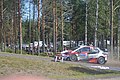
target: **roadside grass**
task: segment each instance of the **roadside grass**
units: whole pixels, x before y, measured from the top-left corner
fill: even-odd
[[[120,72],[109,71],[105,71],[104,69],[104,71],[93,69],[89,69],[84,67],[77,64],[66,63],[49,61],[43,60],[33,60],[33,59],[31,60],[19,58],[11,57],[0,57],[0,76],[4,76],[17,74],[24,75],[34,75],[41,76],[41,75],[51,79],[69,79],[67,80],[72,79],[84,79],[92,77],[91,78],[95,77],[94,78],[102,77],[111,76],[109,75],[113,76],[118,75],[119,77],[120,73]]]

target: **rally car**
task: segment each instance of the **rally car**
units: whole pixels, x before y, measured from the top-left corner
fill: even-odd
[[[83,46],[71,52],[69,57],[71,61],[81,61],[79,60],[84,61],[86,61],[95,63],[104,64],[107,62],[108,52],[106,51],[104,51],[97,47],[91,46]]]
[[[60,51],[61,56],[65,57],[62,59],[66,60],[77,61],[75,57],[74,59],[74,54],[79,54],[82,56],[83,54],[83,58],[81,57],[83,59],[85,59],[84,56],[86,57],[87,56],[86,52],[87,53],[92,49],[90,48],[94,48],[91,46],[80,46],[80,47],[74,50],[65,50],[61,52]],[[80,53],[81,53],[82,54],[80,54]]]
[[[59,53],[54,56],[54,60],[55,62],[60,61],[64,62],[62,61],[64,60],[70,60],[69,56],[70,58],[70,52],[71,54],[72,50],[66,50],[64,51],[63,51]]]
[[[70,60],[73,61],[86,60],[87,58],[87,53],[91,51],[90,50],[94,49],[93,48],[93,46],[80,46],[80,47],[74,50],[70,53]]]
[[[105,64],[107,61],[108,55],[108,51],[106,51],[108,50],[104,51],[99,48],[97,47],[95,48],[89,52],[87,57],[89,61],[89,62],[93,62],[101,64]]]

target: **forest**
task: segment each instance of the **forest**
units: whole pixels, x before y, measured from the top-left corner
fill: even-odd
[[[56,52],[64,49],[63,41],[70,41],[70,44],[68,47],[70,48],[77,46],[81,40],[85,45],[89,45],[91,44],[95,46],[97,46],[101,48],[107,48],[110,52],[112,59],[115,54],[116,56],[119,61],[120,43],[120,0],[0,0],[0,49],[1,51],[5,51],[8,47],[15,50],[16,53],[17,44],[19,47],[19,49],[22,54],[22,45],[24,44],[28,44],[33,43],[34,46],[34,41],[37,41],[39,46],[39,42],[40,41],[42,41],[42,51],[45,52],[45,48],[46,49],[44,44],[47,44],[49,48],[52,43],[53,47],[53,52]],[[71,43],[73,41],[75,42],[74,46]],[[38,53],[40,49],[40,48],[41,47],[38,47]]]

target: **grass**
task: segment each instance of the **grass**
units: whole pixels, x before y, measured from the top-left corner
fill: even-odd
[[[0,57],[0,76],[4,76],[14,74],[31,75],[35,75],[39,76],[42,75],[52,79],[61,79],[61,80],[65,78],[65,79],[69,79],[68,80],[73,78],[74,79],[83,79],[88,77],[89,75],[89,79],[91,77],[105,77],[110,75],[114,76],[116,75],[120,75],[120,72],[106,71],[97,71],[99,70],[85,68],[81,66],[80,65],[61,62],[55,62],[43,60],[31,60],[18,58],[12,57]]]

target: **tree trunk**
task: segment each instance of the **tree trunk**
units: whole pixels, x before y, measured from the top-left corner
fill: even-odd
[[[45,15],[43,13],[42,18],[42,38],[43,38],[42,42],[43,52],[45,52]]]
[[[40,53],[40,44],[39,46],[40,38],[40,0],[38,0],[38,56]]]
[[[55,18],[55,25],[56,23],[55,32],[55,52],[57,52],[57,42],[58,30],[58,22],[57,11],[57,7],[55,10],[55,15],[56,13]]]
[[[1,44],[0,48],[2,52],[3,49],[3,0],[0,0],[0,46]]]
[[[87,45],[87,30],[88,18],[88,4],[86,0],[86,15],[85,28],[85,45]]]
[[[4,50],[6,53],[6,36],[5,32],[3,32],[4,36]]]
[[[28,31],[29,35],[28,33],[29,37],[29,54],[32,53],[33,48],[32,50],[31,39],[31,0],[29,2],[29,30]]]
[[[33,1],[33,21],[31,29],[31,42],[33,43],[32,48],[33,46],[32,54],[34,54],[35,50],[34,44],[35,36],[34,38],[35,34],[35,3]]]
[[[20,8],[21,10],[20,3],[21,5],[20,0],[18,0],[18,15],[19,19],[18,17],[19,21],[18,19],[19,23],[19,44],[20,54],[22,54],[22,20],[20,10],[21,12]]]
[[[98,0],[96,0],[96,20],[95,33],[95,37],[93,38],[95,38],[94,42],[94,46],[97,46],[97,35],[98,23]]]
[[[64,41],[63,38],[64,38],[63,35],[63,30],[64,26],[63,19],[64,21],[63,16],[63,9],[62,0],[61,1],[61,42],[62,52],[64,50],[63,41]]]
[[[110,39],[111,37],[110,42],[110,56],[112,60],[113,58],[113,0],[110,0]]]
[[[43,54],[45,51],[45,17],[44,6],[45,8],[44,0],[42,2],[42,46]]]
[[[118,37],[117,40],[118,38],[117,43],[117,49],[118,59],[119,62],[120,58],[120,8],[118,11],[118,28],[117,37]]]
[[[14,28],[13,24],[14,26],[13,18],[14,20],[13,15],[15,13],[12,13],[12,17],[11,22],[12,31],[10,32],[12,32],[11,37],[11,46],[12,44],[11,48],[14,49],[13,45],[14,41]]]
[[[14,14],[13,18],[15,18],[13,20],[14,24],[13,22],[14,30],[14,44],[15,50],[14,50],[16,54],[16,51],[17,47],[16,49],[17,41],[17,16],[16,12],[17,12],[16,0],[14,0]]]
[[[53,52],[56,53],[57,52],[56,47],[56,0],[53,0]]]

